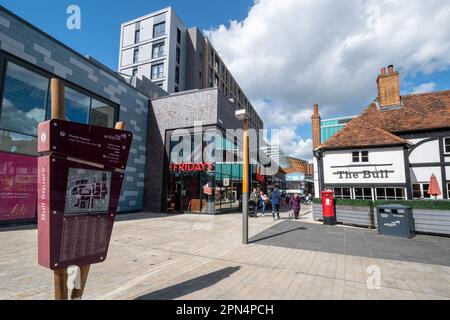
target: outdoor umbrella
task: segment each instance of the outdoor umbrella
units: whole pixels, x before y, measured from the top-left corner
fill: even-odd
[[[442,194],[436,176],[433,174],[432,174],[429,185],[428,194],[431,196],[435,196],[435,198],[440,195]]]

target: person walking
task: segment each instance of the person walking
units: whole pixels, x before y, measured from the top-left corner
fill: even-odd
[[[254,218],[257,218],[257,211],[258,207],[259,193],[258,193],[256,188],[254,188],[253,191],[250,196],[249,201],[249,206],[250,208],[253,212]]]
[[[280,217],[280,213],[279,212],[280,210],[281,194],[277,186],[276,185],[270,196],[270,198],[272,206],[272,213],[274,221],[278,219],[279,221]],[[278,216],[276,217],[275,218],[275,213]]]
[[[299,195],[298,194],[294,194],[294,195],[290,200],[289,205],[290,211],[291,209],[294,213],[295,220],[297,220],[299,219],[299,215],[301,208],[301,199]]]
[[[267,205],[269,201],[269,199],[267,195],[268,194],[266,194],[262,192],[260,193],[261,201],[261,206],[262,212],[262,216],[265,217],[265,212]]]

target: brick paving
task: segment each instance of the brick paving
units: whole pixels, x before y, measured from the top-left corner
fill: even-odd
[[[413,246],[409,248],[406,242],[399,246],[395,240],[381,238],[395,248],[397,256],[379,256],[374,254],[369,240],[378,236],[374,231],[353,229],[340,226],[331,228],[319,225],[283,219],[275,222],[270,217],[250,219],[250,235],[254,241],[248,246],[241,245],[241,218],[239,214],[212,216],[190,214],[173,216],[142,213],[119,217],[114,229],[109,256],[105,263],[92,266],[85,293],[84,299],[229,299],[244,300],[267,299],[450,299],[450,268],[448,264],[448,244],[449,239],[444,238],[420,236],[410,242]],[[52,272],[37,265],[37,230],[32,227],[0,228],[0,299],[53,299]],[[371,289],[367,285],[369,267],[379,269],[381,282],[379,288]],[[354,236],[350,248],[339,249],[341,234]],[[426,259],[413,259],[417,249],[429,250]],[[363,248],[369,247],[369,253],[363,251],[353,242],[364,239]],[[329,246],[333,239],[337,241],[334,246]],[[330,232],[331,237],[323,239]]]

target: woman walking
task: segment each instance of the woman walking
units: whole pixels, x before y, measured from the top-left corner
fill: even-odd
[[[289,207],[294,213],[295,220],[297,220],[299,219],[299,215],[301,208],[301,199],[299,195],[298,194],[294,194],[293,198],[292,196],[289,202]]]

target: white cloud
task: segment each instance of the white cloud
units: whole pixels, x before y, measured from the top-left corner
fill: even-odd
[[[429,83],[424,83],[417,86],[413,88],[412,93],[424,93],[434,91],[434,90],[437,85],[436,83],[432,82],[427,82]]]
[[[289,155],[300,159],[311,160],[312,158],[312,139],[304,139],[300,137],[296,134],[295,128],[285,126],[280,129],[279,133],[279,140],[281,147],[285,153]]]
[[[376,78],[381,67],[394,64],[403,77],[422,72],[427,74],[448,69],[450,65],[450,2],[446,0],[425,1],[417,0],[376,1],[372,0],[327,1],[323,0],[261,0],[255,2],[244,21],[233,21],[227,26],[222,25],[206,32],[228,66],[263,118],[267,127],[293,126],[295,132],[301,125],[309,124],[313,103],[319,103],[322,116],[357,114],[376,97]],[[293,141],[308,141],[296,136]]]

